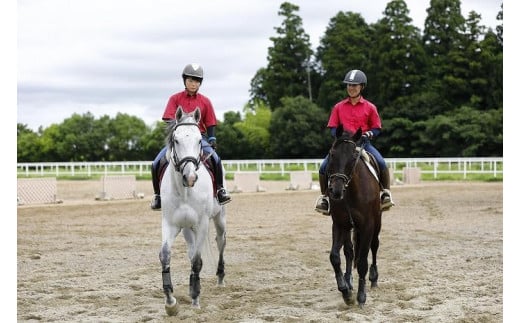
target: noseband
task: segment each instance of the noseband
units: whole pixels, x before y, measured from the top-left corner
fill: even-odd
[[[352,179],[352,175],[361,155],[361,153],[356,150],[355,150],[356,156],[356,158],[352,167],[348,173],[350,174],[346,175],[347,172],[343,173],[334,173],[329,175],[329,184],[334,178],[338,178],[344,181],[344,189],[348,188],[349,185]],[[343,142],[348,143],[354,145],[355,149],[357,148],[357,146],[355,142],[350,140],[342,140]]]
[[[196,169],[197,170],[198,170],[200,163],[201,153],[196,157],[191,156],[187,156],[179,160],[179,156],[177,154],[173,144],[171,148],[173,155],[173,163],[176,171],[182,173],[187,164],[191,162],[195,165]],[[198,124],[196,123],[190,122],[186,122],[184,123],[177,123],[174,128],[173,130],[174,134],[172,140],[174,143],[175,139],[175,132],[179,126],[196,126],[198,129]],[[202,147],[201,143],[200,142],[200,147]]]

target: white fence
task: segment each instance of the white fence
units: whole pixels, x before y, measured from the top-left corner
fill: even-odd
[[[59,177],[85,177],[113,175],[125,175],[146,176],[150,175],[152,161],[126,161],[122,162],[61,162],[39,163],[17,163],[17,178],[50,176]],[[421,169],[421,174],[431,174],[433,178],[438,178],[442,174],[459,174],[465,178],[469,174],[487,174],[496,177],[503,174],[503,157],[472,157],[466,158],[460,157],[447,158],[387,158],[386,161],[389,167],[393,169],[394,175],[402,178],[403,168],[412,167],[417,167]],[[263,160],[221,160],[228,174],[251,172],[257,172],[261,174],[274,174],[287,175],[295,171],[302,171],[317,174],[321,163],[323,159],[265,159]]]

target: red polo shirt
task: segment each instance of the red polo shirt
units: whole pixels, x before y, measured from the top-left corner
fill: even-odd
[[[188,113],[194,111],[199,106],[201,113],[201,121],[199,122],[199,126],[201,133],[205,133],[208,127],[217,125],[217,119],[211,101],[205,96],[197,92],[194,96],[188,94],[188,91],[185,90],[172,95],[169,99],[162,117],[163,121],[175,119],[175,114],[178,106],[182,106],[183,110]]]
[[[327,127],[332,128],[336,128],[341,124],[345,130],[354,133],[361,127],[362,131],[365,132],[375,128],[381,128],[381,121],[376,106],[369,101],[361,97],[358,103],[354,105],[351,102],[349,97],[337,103],[332,110]]]

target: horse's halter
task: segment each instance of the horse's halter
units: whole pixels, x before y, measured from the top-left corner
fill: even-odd
[[[200,153],[196,157],[192,156],[187,156],[179,160],[179,157],[175,148],[175,132],[179,126],[196,126],[198,130],[198,124],[193,122],[186,122],[184,123],[177,123],[173,130],[173,135],[172,140],[173,144],[171,146],[171,156],[174,167],[176,171],[182,173],[187,164],[191,162],[195,165],[197,171],[198,170],[202,153],[202,142],[199,143],[200,149],[199,148]]]
[[[357,149],[357,143],[351,140],[342,140],[343,142],[354,145],[355,148],[354,148],[356,156],[353,165],[350,170],[347,173],[346,168],[344,173],[339,172],[335,173],[329,175],[329,185],[330,187],[330,183],[334,178],[338,178],[344,181],[344,185],[343,187],[345,191],[348,187],[352,179],[352,175],[357,164],[360,158],[361,154]]]

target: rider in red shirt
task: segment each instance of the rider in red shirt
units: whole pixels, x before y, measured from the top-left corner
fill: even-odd
[[[200,93],[191,94],[187,89],[171,96],[169,99],[163,115],[162,120],[168,122],[174,120],[177,107],[182,106],[184,112],[189,113],[194,111],[199,106],[201,113],[201,120],[199,124],[199,128],[202,134],[207,133],[207,127],[214,127],[217,125],[217,121],[212,104],[208,98]]]
[[[335,136],[337,127],[341,124],[344,130],[354,133],[361,127],[364,136],[371,139],[379,135],[382,127],[381,122],[376,106],[372,103],[361,96],[361,91],[366,87],[367,81],[366,75],[361,70],[351,70],[346,75],[343,82],[347,85],[347,89],[348,97],[335,105],[332,110],[327,127],[331,129],[331,134]],[[390,178],[387,166],[382,156],[376,148],[368,140],[364,148],[375,157],[380,169],[380,179],[383,189],[381,197],[381,208],[384,212],[394,205],[390,190]],[[328,154],[320,166],[319,173],[319,177],[320,187],[322,195],[317,199],[315,210],[329,216],[329,204],[327,196],[328,179],[326,173],[326,169],[328,162]]]
[[[217,196],[218,202],[222,205],[231,201],[231,197],[228,194],[223,185],[223,174],[221,161],[215,150],[216,144],[215,130],[217,123],[217,119],[211,101],[205,96],[198,92],[203,79],[203,72],[202,67],[197,64],[188,64],[184,69],[182,75],[185,90],[172,95],[169,99],[162,118],[166,122],[174,122],[176,110],[180,105],[186,113],[194,111],[198,106],[201,112],[201,118],[199,124],[199,128],[202,135],[202,148],[205,154],[211,155],[217,189]],[[157,210],[161,209],[160,187],[159,180],[161,171],[167,165],[166,154],[166,146],[159,153],[152,164],[152,179],[154,192],[154,196],[151,205],[152,210]]]

